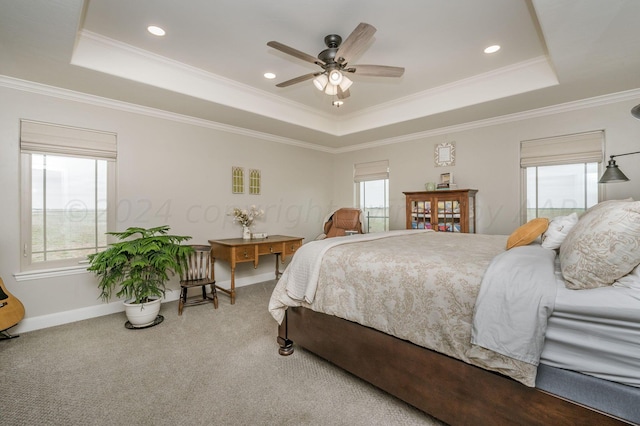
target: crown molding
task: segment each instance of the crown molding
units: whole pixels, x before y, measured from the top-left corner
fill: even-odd
[[[147,84],[208,101],[334,135],[337,125],[334,116],[324,111],[307,106],[206,71],[86,30],[81,30],[79,34],[71,59],[71,64],[122,78]]]
[[[332,148],[308,142],[287,138],[203,119],[115,100],[70,90],[0,75],[0,86],[16,90],[77,102],[183,123],[264,140],[332,154],[339,154],[418,140],[436,136],[535,118],[633,100],[640,100],[640,89],[635,89],[536,109],[512,114],[409,134],[396,137],[372,141],[340,148]]]
[[[137,114],[211,129],[230,133],[252,137],[263,140],[324,152],[332,153],[334,149],[303,141],[273,135],[248,129],[167,111],[111,99],[47,85],[0,75],[0,87],[7,88],[60,99]]]
[[[621,92],[584,99],[512,114],[445,127],[400,136],[341,148],[337,148],[332,151],[334,154],[338,154],[407,142],[448,134],[519,121],[596,107],[631,100],[636,100],[640,99],[640,88],[627,91]]]
[[[373,128],[454,110],[461,108],[557,85],[558,79],[546,55],[531,59],[422,91],[347,115],[342,121],[340,136],[355,133]]]

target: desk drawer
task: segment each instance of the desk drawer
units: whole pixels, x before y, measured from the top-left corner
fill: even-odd
[[[284,251],[285,255],[291,255],[295,253],[296,250],[300,248],[302,244],[302,240],[297,240],[299,241],[290,241],[285,243],[285,249]]]
[[[281,253],[284,251],[284,247],[283,243],[269,243],[267,244],[260,244],[258,247],[258,251],[259,255]]]
[[[237,247],[235,250],[235,261],[237,262],[241,262],[250,261],[255,259],[255,250],[254,246],[247,246],[243,247]]]

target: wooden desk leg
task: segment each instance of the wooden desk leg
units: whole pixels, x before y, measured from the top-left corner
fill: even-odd
[[[230,266],[231,268],[231,280],[230,289],[224,288],[216,284],[214,284],[217,289],[226,294],[230,295],[230,302],[232,305],[235,304],[235,294],[236,296],[235,287],[235,264],[232,263]],[[215,271],[215,259],[212,255],[212,278],[214,277]]]
[[[275,267],[275,276],[277,280],[279,278],[281,274],[279,270],[280,255],[279,253],[275,253],[276,258]]]
[[[235,267],[236,266],[232,265],[231,270],[231,285],[229,293],[230,295],[230,300],[232,305],[235,304],[235,298],[236,294],[235,289]]]

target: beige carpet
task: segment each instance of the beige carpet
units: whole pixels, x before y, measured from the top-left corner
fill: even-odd
[[[161,312],[165,319],[159,326],[141,330],[126,330],[124,313],[116,314],[23,334],[17,339],[0,341],[0,425],[15,425],[440,425],[432,418],[298,347],[291,357],[277,355],[276,323],[267,311],[268,298],[276,282],[266,282],[238,289],[237,303],[231,306],[227,295],[220,294],[220,307],[216,311],[210,304],[186,308],[181,318],[177,314],[177,302],[164,303]]]

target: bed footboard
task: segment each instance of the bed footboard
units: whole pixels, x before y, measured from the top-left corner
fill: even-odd
[[[507,377],[485,370],[372,329],[349,321],[303,308],[288,308],[286,318],[279,327],[278,338],[280,355],[290,355],[293,351],[293,342],[408,403],[451,425],[474,424],[579,425],[621,425],[627,422],[534,388],[527,387]]]

